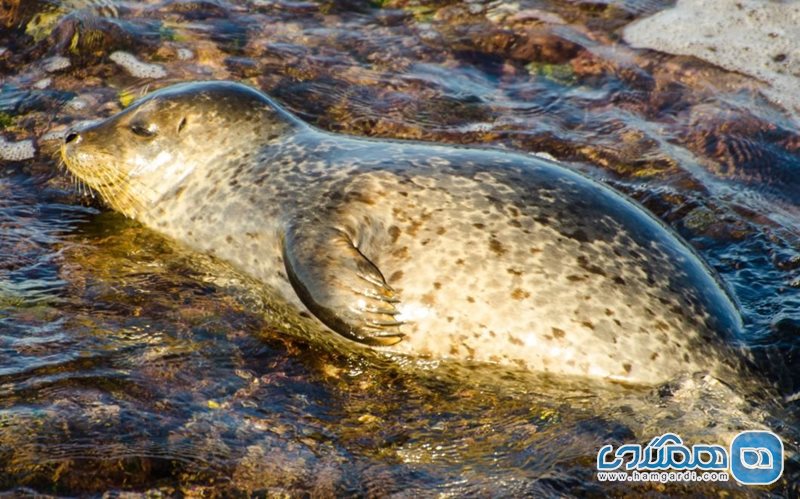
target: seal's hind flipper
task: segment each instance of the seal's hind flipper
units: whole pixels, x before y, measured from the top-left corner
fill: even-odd
[[[368,345],[381,346],[393,345],[402,340],[404,335],[398,330],[402,323],[394,318],[398,313],[394,304],[398,302],[395,292],[386,282],[378,268],[360,252],[346,232],[319,224],[303,224],[288,228],[283,241],[283,257],[289,280],[302,301],[314,315],[330,328],[348,338]]]

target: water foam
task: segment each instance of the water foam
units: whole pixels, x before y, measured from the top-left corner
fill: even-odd
[[[157,64],[146,63],[141,61],[134,55],[130,53],[122,51],[115,51],[108,57],[114,62],[120,66],[133,76],[139,78],[151,78],[155,79],[165,77],[167,74],[165,69],[161,66]]]

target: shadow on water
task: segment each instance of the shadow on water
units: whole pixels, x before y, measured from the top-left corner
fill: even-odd
[[[67,125],[112,114],[147,90],[186,79],[235,79],[263,88],[304,119],[326,129],[351,134],[482,145],[549,154],[629,194],[684,236],[719,273],[741,306],[746,324],[745,346],[753,352],[764,378],[774,381],[783,396],[798,392],[799,273],[797,191],[798,126],[763,98],[746,79],[685,58],[635,51],[618,42],[620,27],[664,7],[670,2],[467,2],[219,0],[211,1],[11,0],[0,7],[0,129],[0,489],[79,496],[127,490],[166,495],[435,495],[636,496],[644,494],[796,495],[799,466],[790,458],[784,478],[772,488],[745,488],[734,484],[602,484],[595,479],[595,453],[603,444],[643,443],[670,428],[692,442],[723,442],[735,430],[766,424],[782,433],[791,452],[797,445],[796,405],[742,381],[687,376],[653,390],[551,378],[487,366],[386,357],[335,338],[224,265],[186,251],[78,194],[50,157]],[[110,58],[118,50],[137,56],[124,67]],[[25,156],[22,144],[31,138],[37,153]]]

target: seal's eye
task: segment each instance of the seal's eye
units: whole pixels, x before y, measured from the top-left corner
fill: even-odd
[[[183,130],[187,123],[187,118],[185,117],[183,117],[180,122],[177,129],[178,133],[179,133]]]
[[[135,134],[144,137],[152,137],[156,135],[157,127],[153,124],[149,124],[135,123],[130,126],[131,131]]]

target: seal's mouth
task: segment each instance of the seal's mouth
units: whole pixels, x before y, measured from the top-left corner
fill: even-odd
[[[136,213],[140,213],[144,208],[143,202],[136,195],[135,190],[128,175],[118,165],[118,161],[110,154],[89,144],[77,133],[70,131],[65,135],[65,139],[60,148],[58,162],[60,167],[64,169],[73,181],[76,190],[81,196],[94,197],[96,193],[111,208],[130,218],[134,218]]]
[[[67,150],[67,144],[62,142],[55,158],[59,171],[64,172],[71,181],[73,186],[74,190],[78,192],[81,197],[95,197],[94,190],[89,187],[86,183],[75,171],[74,167],[69,165],[75,165],[70,160]]]

